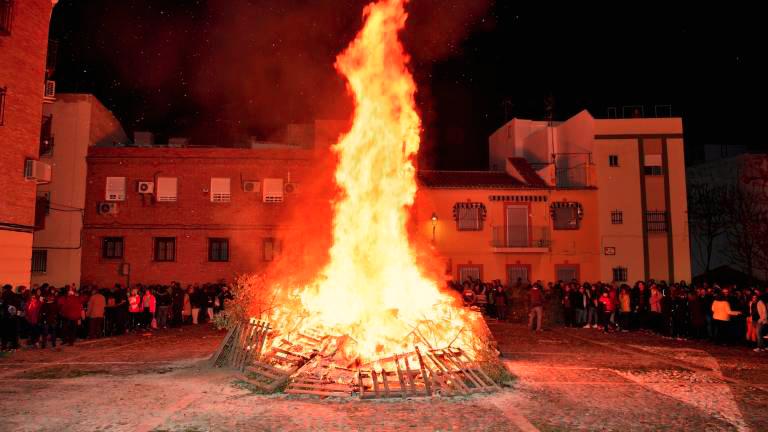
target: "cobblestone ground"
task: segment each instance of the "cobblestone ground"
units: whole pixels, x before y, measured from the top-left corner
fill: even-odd
[[[597,330],[556,329],[534,334],[518,325],[490,323],[509,370],[517,377],[513,387],[497,394],[454,399],[427,399],[380,401],[321,400],[307,397],[254,395],[238,386],[229,373],[204,367],[202,360],[213,352],[224,335],[207,327],[189,328],[89,342],[57,351],[24,350],[0,359],[0,431],[178,431],[239,430],[262,431],[305,430],[454,430],[458,431],[569,430],[768,430],[768,355],[756,354],[745,348],[727,348],[666,339],[639,333],[603,334]]]

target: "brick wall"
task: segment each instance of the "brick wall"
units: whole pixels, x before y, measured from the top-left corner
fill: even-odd
[[[237,273],[261,271],[269,264],[263,257],[263,242],[265,238],[276,238],[281,245],[292,234],[294,217],[303,209],[321,209],[324,215],[321,219],[327,224],[328,199],[333,191],[327,186],[318,186],[316,154],[309,150],[268,150],[196,148],[171,149],[161,148],[93,148],[89,150],[82,257],[82,282],[108,286],[117,282],[126,283],[126,278],[118,274],[119,265],[123,262],[131,264],[131,282],[166,283],[174,279],[184,283],[207,282],[223,278],[229,280]],[[267,204],[262,202],[260,194],[243,192],[241,180],[261,181],[265,178],[287,178],[289,173],[298,190],[287,195],[283,204]],[[137,181],[156,181],[157,176],[178,178],[178,200],[174,202],[156,202],[153,196],[138,194]],[[98,203],[105,201],[106,176],[123,176],[127,178],[126,200],[118,203],[117,215],[102,215],[97,212]],[[154,237],[176,237],[176,258],[174,262],[154,262]],[[229,177],[231,182],[231,203],[211,203],[209,192],[211,177]],[[230,244],[230,261],[223,262],[208,262],[208,238],[228,237]],[[106,259],[102,257],[102,242],[104,237],[123,237],[125,250],[123,259]],[[313,224],[311,211],[306,214],[307,225]],[[326,225],[318,231],[329,231]]]
[[[0,223],[30,226],[34,224],[35,184],[24,180],[23,173],[25,159],[38,159],[39,137],[40,135],[49,23],[52,7],[50,0],[26,0],[14,2],[14,16],[11,36],[0,36],[0,87],[7,87],[4,125],[0,127],[0,211]]]

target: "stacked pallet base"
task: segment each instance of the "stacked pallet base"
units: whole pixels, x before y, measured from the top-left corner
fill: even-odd
[[[213,367],[225,367],[235,370],[239,377],[265,393],[279,392],[326,397],[349,397],[363,399],[376,399],[466,395],[499,391],[500,387],[474,362],[461,349],[453,348],[422,350],[415,346],[413,351],[395,355],[362,365],[346,365],[341,349],[346,341],[345,337],[326,336],[315,334],[296,334],[289,339],[271,340],[269,323],[253,319],[231,329],[210,361]]]

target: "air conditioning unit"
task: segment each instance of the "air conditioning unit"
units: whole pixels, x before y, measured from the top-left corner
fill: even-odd
[[[262,194],[263,202],[268,203],[279,203],[283,202],[284,188],[283,178],[266,178],[263,180],[262,189],[263,187]]]
[[[137,189],[138,193],[143,194],[153,194],[154,192],[154,182],[139,181],[137,187]]]
[[[294,183],[288,182],[290,183],[285,183],[284,188],[285,193],[288,194],[295,193],[297,189],[297,185]]]
[[[56,82],[52,80],[47,80],[45,81],[44,92],[44,100],[55,100],[56,90]]]
[[[51,166],[43,162],[29,159],[25,161],[25,166],[24,175],[27,180],[32,180],[38,183],[47,183],[51,181]]]
[[[118,207],[117,203],[113,202],[100,202],[97,208],[97,212],[102,215],[114,215],[118,213]]]
[[[243,181],[242,187],[244,192],[251,193],[258,193],[260,189],[261,186],[260,182],[256,181]]]

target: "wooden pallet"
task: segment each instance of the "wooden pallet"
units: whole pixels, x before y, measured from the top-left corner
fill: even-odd
[[[427,351],[423,354],[424,366],[437,384],[441,393],[447,395],[471,394],[481,392],[492,392],[502,390],[481,368],[473,363],[460,348],[447,348]]]
[[[381,366],[380,370],[372,369],[359,369],[358,374],[358,390],[361,399],[421,397],[432,395],[432,379],[427,373],[417,352],[398,354],[391,357],[378,360],[377,363]]]
[[[353,386],[346,384],[342,384],[322,379],[314,378],[307,376],[300,376],[293,379],[285,391],[285,393],[292,394],[305,394],[326,397],[350,397],[353,393]]]
[[[265,392],[269,393],[273,392],[286,383],[291,376],[298,369],[281,369],[259,361],[254,361],[251,365],[247,366],[240,378],[252,384]]]
[[[242,372],[248,364],[260,358],[269,333],[270,328],[268,323],[260,320],[252,319],[245,323],[240,323],[232,327],[227,334],[217,350],[211,358],[210,363],[211,366],[230,367]]]

